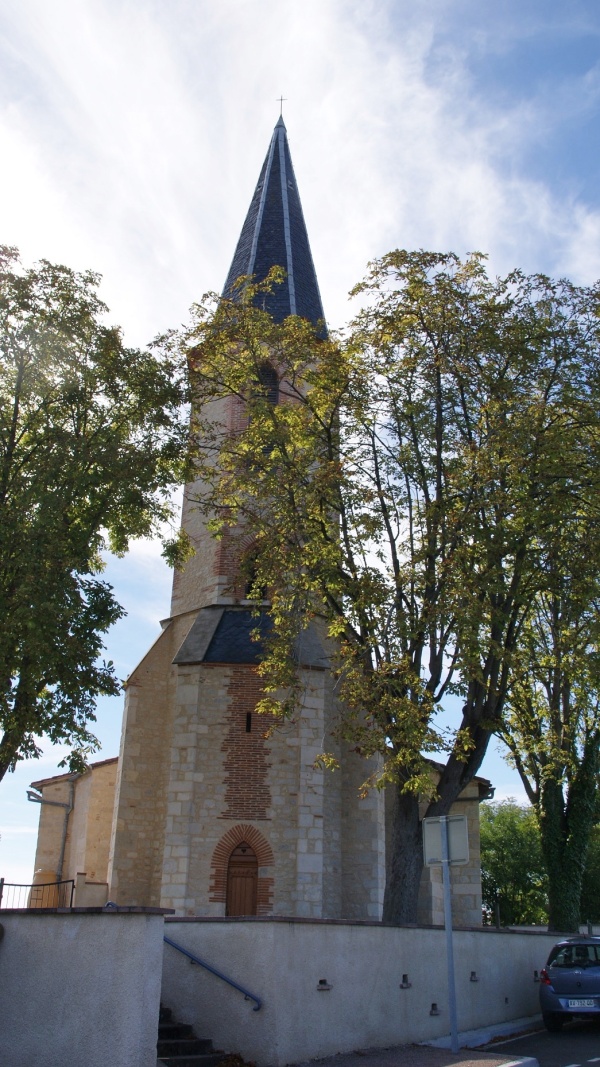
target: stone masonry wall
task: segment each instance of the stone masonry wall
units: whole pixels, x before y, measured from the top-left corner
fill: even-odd
[[[322,871],[322,772],[314,772],[313,764],[323,732],[321,700],[313,695],[313,679],[306,711],[297,723],[282,723],[268,739],[264,736],[271,723],[253,710],[261,689],[253,667],[204,665],[180,668],[173,733],[164,858],[163,906],[173,907],[183,914],[224,914],[224,896],[220,882],[215,889],[216,856],[220,853],[223,839],[227,836],[231,852],[240,827],[253,828],[259,852],[259,879],[268,879],[268,891],[262,903],[272,900],[272,910],[280,914],[296,914],[298,909],[320,910]],[[246,732],[247,716],[251,716],[250,731]],[[274,860],[269,864],[264,857],[270,852]]]
[[[224,841],[231,852],[244,838],[259,856],[259,912],[308,917],[342,916],[341,878],[342,866],[340,814],[344,803],[341,794],[344,778],[314,765],[325,745],[329,678],[325,671],[302,671],[303,705],[295,720],[274,725],[253,710],[260,693],[259,679],[251,666],[206,664],[180,667],[174,713],[167,801],[161,905],[184,915],[224,915]],[[374,827],[370,804],[348,796],[347,807],[354,811],[360,802],[369,818],[357,821],[351,878],[354,914],[364,918],[372,914],[373,895],[379,893],[379,856],[373,846]]]
[[[114,808],[116,779],[118,766],[117,760],[114,759],[94,768],[92,776],[84,859],[78,870],[86,873],[88,882],[98,881],[103,883],[106,879],[110,848],[112,817]]]
[[[385,820],[384,795],[372,787],[364,797],[359,796],[363,782],[376,770],[375,760],[366,760],[344,746],[343,752],[342,833],[342,917],[348,919],[368,918],[381,919],[385,886]]]
[[[190,613],[171,621],[130,677],[128,684],[122,734],[108,876],[111,898],[122,904],[157,906],[160,900],[170,751],[174,710],[174,693],[177,669],[172,667],[172,660],[194,619],[194,614]]]
[[[195,552],[182,569],[174,573],[171,607],[171,618],[210,604],[233,602],[232,583],[236,580],[235,569],[222,546],[207,529],[207,522],[210,517],[202,506],[203,487],[201,479],[189,481],[184,490],[181,525],[189,538]],[[230,433],[235,427],[239,405],[233,397],[208,404],[202,413],[197,413],[200,421],[204,419],[221,426],[222,430]]]
[[[76,879],[79,872],[86,872],[90,881],[106,879],[117,766],[118,761],[114,758],[96,763],[82,775],[62,775],[32,783],[41,792],[45,803],[41,804],[39,829],[34,871],[46,872],[54,878],[58,872],[65,819],[68,814],[67,828],[61,875],[62,879]],[[68,808],[55,806],[57,804],[68,805],[73,797],[73,810],[69,814]]]
[[[44,876],[43,881],[52,881],[56,876],[59,859],[66,808],[48,805],[40,805],[40,814],[37,843],[34,865],[34,872],[43,872]],[[46,799],[62,804],[69,804],[70,786],[66,776],[62,776],[54,782],[43,783],[39,781],[31,784],[38,789]]]

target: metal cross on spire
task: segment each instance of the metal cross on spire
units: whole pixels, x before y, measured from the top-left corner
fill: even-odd
[[[287,101],[287,99],[282,96],[278,97],[280,98],[277,98],[280,103],[280,117],[282,117],[283,102]]]

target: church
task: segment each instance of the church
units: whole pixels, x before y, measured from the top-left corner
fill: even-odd
[[[182,523],[196,553],[174,577],[170,612],[156,641],[127,680],[120,757],[93,763],[83,775],[62,775],[32,783],[41,805],[35,881],[75,879],[75,904],[161,906],[184,916],[280,916],[317,919],[380,920],[386,871],[386,791],[359,798],[359,787],[371,771],[363,759],[337,742],[339,769],[333,772],[314,764],[322,750],[335,751],[331,733],[338,709],[326,652],[317,632],[307,632],[297,650],[298,669],[306,698],[299,714],[265,736],[268,723],[254,711],[261,692],[256,666],[260,648],[250,635],[256,623],[230,542],[214,540],[197,505],[198,485],[185,486]],[[317,323],[325,320],[284,123],[281,116],[275,127],[223,291],[227,294],[240,274],[263,278],[273,265],[284,266],[286,281],[267,297],[267,308],[276,322],[295,314]],[[471,850],[469,864],[453,870],[454,919],[461,925],[481,924],[478,803],[489,794],[489,783],[476,777],[459,798],[452,811],[468,816]],[[443,921],[441,874],[433,868],[423,871],[419,920],[425,924]],[[235,425],[237,403],[232,397],[222,415],[228,425]]]

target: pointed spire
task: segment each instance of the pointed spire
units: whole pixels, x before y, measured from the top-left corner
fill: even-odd
[[[282,266],[286,272],[285,282],[266,298],[264,306],[277,323],[289,315],[298,315],[316,323],[324,318],[322,305],[288,144],[285,124],[281,115],[276,125],[224,287],[224,295],[230,295],[235,280],[242,275],[255,275],[258,280],[263,279],[273,265]]]

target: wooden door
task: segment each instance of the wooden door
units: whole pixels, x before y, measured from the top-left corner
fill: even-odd
[[[228,864],[227,879],[226,910],[226,916],[257,915],[257,896],[258,864],[256,855],[250,846],[242,841],[231,853]]]

